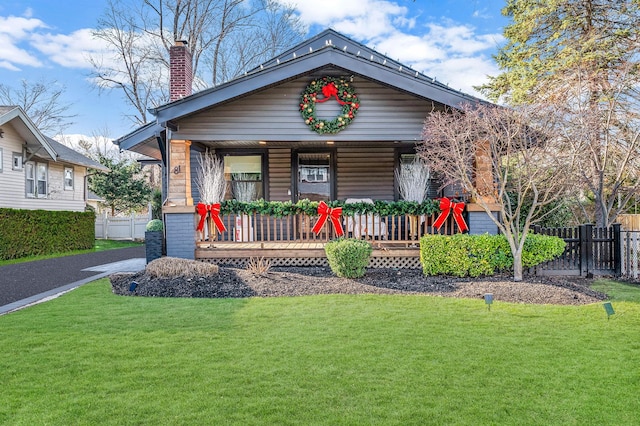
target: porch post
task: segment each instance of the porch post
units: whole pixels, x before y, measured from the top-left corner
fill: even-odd
[[[167,191],[167,199],[163,207],[163,212],[165,223],[167,256],[191,259],[195,258],[196,238],[196,215],[191,190],[190,149],[191,141],[171,139],[169,146],[169,167],[167,171],[168,186]]]
[[[193,201],[191,190],[190,150],[191,141],[185,140],[172,140],[170,142],[170,163],[168,193],[168,203],[181,206],[193,206]]]

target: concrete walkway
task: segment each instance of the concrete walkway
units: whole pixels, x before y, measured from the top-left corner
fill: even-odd
[[[146,265],[144,245],[126,248],[43,260],[3,266],[0,267],[0,315],[54,298],[81,285],[110,275],[119,272],[136,272],[144,269]]]

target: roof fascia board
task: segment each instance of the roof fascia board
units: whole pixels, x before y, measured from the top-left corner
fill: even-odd
[[[143,126],[124,136],[113,141],[114,144],[118,145],[121,150],[128,150],[148,139],[155,138],[157,134],[165,129],[157,122],[152,122]]]
[[[20,107],[16,107],[1,117],[0,126],[14,119],[19,119],[33,136],[40,145],[42,146],[53,161],[57,160],[57,154],[50,144],[46,140],[46,139],[27,115]]]

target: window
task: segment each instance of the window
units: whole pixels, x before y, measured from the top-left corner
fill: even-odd
[[[0,149],[0,172],[4,171],[3,170],[3,151],[1,147]]]
[[[72,167],[65,167],[64,170],[64,189],[67,190],[73,190],[74,188],[74,171]]]
[[[228,189],[227,193],[233,198],[239,201],[246,202],[252,201],[264,198],[263,188],[262,155],[226,155],[224,158],[224,170],[225,180],[227,181]]]
[[[47,178],[48,173],[47,164],[45,163],[27,162],[25,167],[26,183],[26,196],[31,197],[46,198],[47,194]]]
[[[15,170],[22,170],[23,168],[23,157],[21,153],[17,153],[15,151],[12,155],[12,169]]]

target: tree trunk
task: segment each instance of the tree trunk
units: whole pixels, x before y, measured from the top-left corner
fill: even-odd
[[[515,282],[521,282],[523,279],[523,274],[522,255],[521,250],[518,250],[514,255],[513,273]]]

